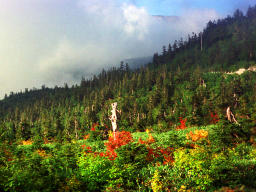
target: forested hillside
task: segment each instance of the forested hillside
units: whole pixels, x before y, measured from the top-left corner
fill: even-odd
[[[178,121],[179,117],[186,118],[189,125],[205,125],[211,122],[210,113],[224,115],[227,107],[231,106],[237,116],[242,118],[255,119],[254,113],[256,92],[255,82],[255,72],[247,72],[241,75],[228,75],[224,73],[211,73],[216,72],[234,71],[238,69],[256,65],[256,53],[255,49],[256,39],[256,7],[251,7],[245,16],[241,11],[237,10],[232,17],[228,17],[217,21],[210,21],[202,33],[189,36],[187,40],[175,41],[173,45],[163,46],[163,53],[154,55],[153,63],[136,70],[130,70],[128,65],[121,63],[119,68],[113,68],[107,71],[103,71],[91,79],[82,79],[80,85],[76,85],[69,88],[67,86],[63,87],[48,88],[44,86],[37,90],[29,90],[19,93],[12,93],[0,102],[0,108],[1,120],[0,124],[2,138],[11,140],[16,139],[28,139],[37,135],[46,138],[55,138],[58,134],[65,138],[82,137],[85,131],[89,129],[93,123],[99,123],[102,128],[109,127],[110,103],[116,101],[121,112],[120,116],[119,127],[131,130],[143,130],[149,125],[161,130],[171,129]]]
[[[171,44],[167,42],[161,53],[154,54],[152,63],[137,69],[130,69],[129,65],[121,62],[120,66],[105,70],[90,79],[82,78],[79,85],[50,88],[44,85],[41,89],[27,89],[23,92],[8,94],[0,103],[0,190],[7,191],[168,191],[253,191],[256,187],[256,149],[256,73],[253,68],[256,64],[256,6],[249,8],[245,16],[239,9],[232,16],[216,21],[210,21],[201,33],[190,35]],[[117,102],[119,135],[117,140],[113,140],[110,119],[112,102]],[[229,122],[225,114],[229,106],[237,122]],[[250,69],[241,74],[231,73],[241,68]]]

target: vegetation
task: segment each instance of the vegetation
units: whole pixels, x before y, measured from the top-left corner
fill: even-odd
[[[229,74],[224,72],[256,66],[255,42],[256,36],[256,6],[249,8],[245,16],[239,9],[233,15],[219,21],[210,21],[202,33],[189,36],[187,40],[174,41],[174,45],[164,46],[162,54],[154,54],[153,63],[132,71],[122,61],[119,68],[113,68],[87,80],[82,78],[80,85],[49,88],[44,86],[40,89],[27,90],[19,93],[12,93],[0,101],[0,191],[7,191],[195,191],[253,191],[256,187],[256,113],[256,72],[249,70],[240,75],[235,73]],[[120,113],[118,118],[119,132],[115,141],[110,130],[110,105],[117,101]],[[225,116],[227,107],[230,107],[239,124],[229,122]]]
[[[223,135],[220,135],[216,130],[233,133],[232,126],[223,126],[227,120],[222,120],[217,124],[204,127],[193,127],[189,128],[172,130],[161,134],[157,133],[152,133],[148,130],[145,132],[137,132],[131,135],[129,132],[121,132],[117,140],[113,140],[111,135],[108,141],[100,140],[90,141],[89,139],[83,140],[74,140],[70,143],[58,143],[44,144],[40,142],[7,145],[1,143],[1,189],[7,191],[127,191],[213,191],[218,190],[225,186],[235,191],[250,191],[256,188],[256,149],[250,144],[245,141],[250,138],[240,136],[236,137],[230,134],[230,140],[223,142]],[[235,127],[239,130],[243,129],[240,127]]]

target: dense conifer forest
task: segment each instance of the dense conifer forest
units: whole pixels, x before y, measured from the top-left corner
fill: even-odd
[[[200,34],[191,33],[188,37],[163,46],[162,52],[154,54],[152,63],[136,69],[130,69],[128,64],[121,62],[119,67],[104,70],[90,79],[82,78],[79,85],[50,88],[44,85],[39,89],[27,89],[22,92],[8,94],[0,103],[0,154],[0,190],[7,191],[194,191],[253,191],[256,187],[256,25],[256,6],[249,8],[246,14],[238,10],[231,16],[215,21],[210,21]],[[112,102],[117,102],[119,135],[118,140],[111,140],[111,123],[109,119]],[[237,122],[229,122],[225,114],[229,106]],[[240,74],[235,72],[242,68],[246,69]],[[108,151],[104,152],[106,146]]]

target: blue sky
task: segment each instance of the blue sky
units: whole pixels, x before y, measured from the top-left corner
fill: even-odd
[[[213,9],[217,11],[221,15],[225,16],[232,13],[234,10],[238,8],[244,11],[247,10],[248,6],[256,4],[256,0],[132,0],[131,2],[138,6],[145,7],[150,14],[155,15],[179,15],[185,10],[189,8],[190,9]]]

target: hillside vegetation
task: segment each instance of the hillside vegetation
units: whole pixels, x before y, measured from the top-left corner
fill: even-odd
[[[132,71],[128,65],[121,62],[120,67],[101,72],[90,79],[82,79],[80,85],[49,88],[43,85],[41,89],[26,90],[19,93],[12,93],[0,101],[0,190],[7,191],[194,191],[253,191],[256,187],[256,112],[256,71],[248,70],[241,74],[231,73],[243,68],[256,67],[256,6],[249,8],[245,16],[239,9],[232,16],[216,21],[210,21],[202,33],[189,35],[187,40],[180,40],[163,47],[162,53],[154,53],[153,62]],[[120,113],[118,117],[119,135],[117,140],[113,140],[110,129],[110,105],[117,101]],[[229,106],[238,123],[229,122],[226,117],[226,111]]]

